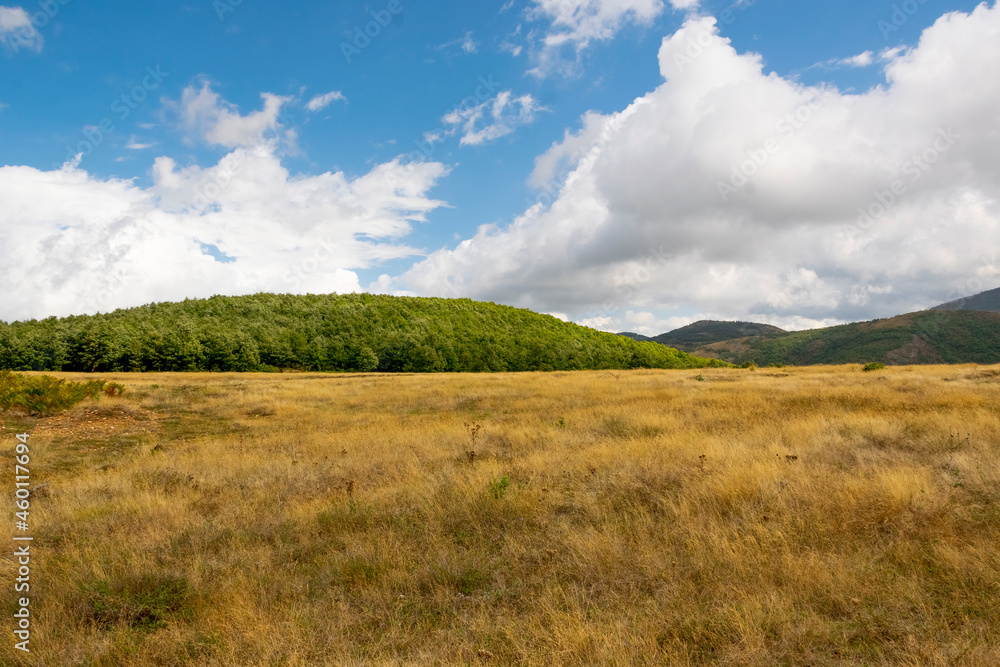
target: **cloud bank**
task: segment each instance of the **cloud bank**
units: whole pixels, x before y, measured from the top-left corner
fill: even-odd
[[[690,18],[679,31],[663,40],[658,59],[664,83],[617,114],[586,114],[580,127],[538,158],[532,183],[551,193],[505,228],[486,226],[454,249],[437,251],[391,283],[394,288],[424,294],[463,295],[567,314],[573,319],[609,329],[638,328],[657,333],[657,327],[705,316],[761,320],[796,328],[890,315],[928,306],[958,290],[986,289],[1000,284],[1000,114],[1000,87],[991,83],[1000,64],[1000,9],[983,4],[971,13],[948,13],[925,31],[915,48],[882,54],[886,84],[858,95],[802,84],[765,71],[760,55],[735,51],[711,18]],[[602,34],[581,18],[566,34]]]
[[[0,310],[6,320],[89,313],[157,301],[263,292],[319,293],[362,291],[355,270],[419,252],[401,242],[413,225],[444,203],[428,198],[427,193],[448,170],[441,163],[403,164],[398,160],[374,166],[368,173],[352,179],[340,172],[296,177],[284,167],[279,156],[280,137],[286,132],[277,119],[284,98],[264,94],[264,109],[243,116],[206,86],[187,88],[177,109],[183,125],[202,141],[232,149],[213,167],[180,166],[170,157],[157,157],[151,169],[152,185],[143,188],[128,180],[96,178],[71,161],[58,170],[44,171],[25,166],[0,167],[0,285]]]

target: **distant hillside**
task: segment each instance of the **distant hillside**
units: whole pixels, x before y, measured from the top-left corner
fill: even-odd
[[[937,310],[909,314],[887,319],[784,334],[773,337],[746,337],[704,345],[693,349],[692,354],[711,356],[735,363],[754,362],[761,366],[776,363],[795,365],[861,363],[876,361],[888,364],[1000,363],[1000,313],[961,310],[957,311]]]
[[[947,310],[951,311],[964,310],[991,312],[1000,312],[1000,288],[989,291],[983,292],[979,294],[949,302],[935,307],[931,310]]]
[[[616,335],[632,339],[633,340],[643,342],[648,342],[653,340],[651,338],[643,335],[631,332],[623,332]]]
[[[685,351],[728,340],[762,336],[778,336],[787,333],[780,328],[764,324],[743,322],[700,321],[681,328],[652,338],[656,342]]]
[[[299,296],[259,294],[245,297],[225,297],[156,304],[100,315],[0,324],[0,369],[18,370],[107,372],[112,371],[246,371],[292,369],[321,371],[452,372],[652,368],[693,368],[726,365],[716,360],[701,359],[651,342],[638,342],[521,309],[461,299],[406,298],[364,294]]]

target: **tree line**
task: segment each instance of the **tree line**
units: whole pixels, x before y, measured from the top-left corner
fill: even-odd
[[[258,294],[154,304],[98,315],[0,323],[0,368],[12,370],[103,372],[216,371],[272,371],[283,370],[365,372],[490,372],[646,368],[696,368],[728,365],[716,360],[701,359],[655,343],[639,342],[568,323],[523,309],[462,299],[411,298],[364,294],[299,296]]]

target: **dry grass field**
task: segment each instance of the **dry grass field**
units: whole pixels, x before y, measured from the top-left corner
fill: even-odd
[[[892,368],[870,374],[850,366],[749,370],[598,372],[503,375],[100,375],[126,385],[125,396],[85,403],[47,420],[6,415],[0,447],[12,470],[16,431],[31,430],[32,481],[49,483],[32,498],[31,654],[13,650],[13,587],[1,597],[7,617],[1,664],[50,666],[245,665],[1000,665],[1000,369],[973,366]],[[13,531],[12,475],[0,503]],[[18,567],[7,548],[0,562],[8,583]]]

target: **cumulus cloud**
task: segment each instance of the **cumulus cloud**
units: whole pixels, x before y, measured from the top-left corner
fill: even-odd
[[[190,85],[184,89],[181,100],[172,104],[180,116],[185,127],[194,137],[211,145],[233,149],[253,141],[265,133],[279,128],[282,106],[292,99],[265,92],[261,94],[264,104],[263,109],[241,116],[236,106],[227,102],[213,91],[209,82],[203,81],[200,86]]]
[[[340,101],[346,99],[341,91],[332,91],[325,94],[313,97],[307,104],[306,107],[310,112],[316,112],[325,108],[335,101]]]
[[[533,6],[529,13],[532,19],[549,21],[551,26],[542,39],[536,54],[537,65],[530,72],[537,76],[544,76],[559,71],[566,73],[572,71],[580,53],[592,42],[611,38],[627,23],[647,24],[661,14],[665,7],[663,0],[532,0]],[[691,0],[676,0],[673,5],[696,7],[698,3]]]
[[[530,94],[516,97],[509,91],[502,91],[492,98],[473,106],[462,106],[445,115],[442,120],[449,135],[461,132],[460,145],[480,145],[503,137],[512,133],[519,127],[533,123],[537,112],[546,110]],[[437,141],[441,139],[440,133],[424,137],[429,141]]]
[[[38,52],[42,50],[44,40],[33,24],[29,15],[22,7],[14,7],[0,6],[0,43],[6,49],[15,53],[22,49],[32,50]]]
[[[662,43],[658,59],[664,83],[619,113],[585,115],[581,127],[538,159],[532,183],[553,193],[505,227],[485,226],[455,248],[436,252],[393,281],[391,288],[429,294],[455,293],[558,313],[615,330],[629,329],[629,312],[666,323],[671,317],[754,319],[792,328],[892,315],[933,305],[956,291],[976,291],[1000,285],[1000,89],[990,84],[1000,63],[1000,9],[983,4],[970,13],[948,13],[925,31],[916,47],[891,54],[885,66],[886,83],[861,94],[846,94],[827,86],[808,86],[764,71],[760,55],[735,51],[711,18],[692,19]]]
[[[361,291],[356,270],[419,252],[402,242],[413,224],[444,203],[428,198],[426,194],[447,171],[441,163],[401,164],[398,160],[376,166],[368,173],[352,179],[339,172],[300,177],[289,173],[277,155],[277,140],[273,139],[234,150],[211,167],[180,166],[168,156],[155,159],[150,187],[142,187],[129,180],[101,179],[69,163],[59,170],[43,171],[25,166],[0,167],[0,285],[0,316],[5,320],[96,312],[166,300],[259,292],[327,293]]]

